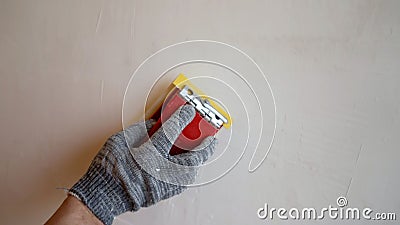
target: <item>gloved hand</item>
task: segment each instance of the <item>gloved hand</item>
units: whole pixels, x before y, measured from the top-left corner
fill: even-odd
[[[78,198],[106,225],[112,224],[114,217],[128,211],[136,211],[140,208],[149,206],[180,193],[190,184],[194,182],[198,167],[206,161],[213,153],[216,142],[215,137],[208,137],[193,151],[173,156],[169,155],[169,151],[176,139],[182,131],[192,120],[195,114],[194,108],[189,105],[184,105],[174,113],[148,141],[142,143],[147,136],[147,132],[153,125],[155,121],[146,121],[146,123],[136,123],[125,130],[113,135],[109,138],[95,157],[85,175],[70,189],[69,193]]]

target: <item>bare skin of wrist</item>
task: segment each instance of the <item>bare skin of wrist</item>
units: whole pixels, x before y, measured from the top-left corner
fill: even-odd
[[[92,225],[104,225],[81,201],[73,196],[69,195],[68,196],[57,210],[45,224],[46,225],[79,225],[83,224]]]

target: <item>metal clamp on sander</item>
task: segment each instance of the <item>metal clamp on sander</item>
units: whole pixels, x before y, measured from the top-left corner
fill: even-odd
[[[182,132],[175,142],[170,152],[171,155],[179,154],[192,149],[199,145],[207,136],[213,136],[223,127],[230,128],[231,124],[231,119],[226,111],[215,102],[202,93],[202,91],[195,86],[181,73],[172,84],[172,89],[169,94],[165,99],[164,103],[159,106],[155,113],[150,117],[158,121],[149,132],[149,137],[162,126],[162,122],[167,120],[179,107],[185,104],[192,104],[196,110],[196,114],[194,118]]]

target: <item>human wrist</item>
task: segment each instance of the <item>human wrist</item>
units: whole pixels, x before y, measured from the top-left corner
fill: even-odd
[[[107,225],[112,224],[115,217],[123,213],[131,210],[132,204],[126,194],[125,190],[117,180],[101,166],[98,165],[93,167],[70,189],[69,193],[78,199],[102,222]]]

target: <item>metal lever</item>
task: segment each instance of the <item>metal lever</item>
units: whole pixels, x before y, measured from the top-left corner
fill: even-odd
[[[188,102],[195,107],[196,110],[209,122],[215,126],[215,127],[220,128],[223,124],[228,122],[228,120],[211,105],[207,99],[204,100],[190,89],[189,88],[188,86],[184,86],[184,87],[180,92],[181,97],[182,97]]]

